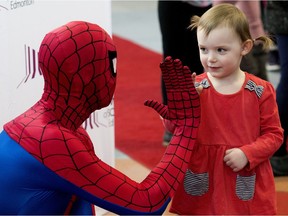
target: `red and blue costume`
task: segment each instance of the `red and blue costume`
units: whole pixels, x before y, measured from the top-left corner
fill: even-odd
[[[160,65],[168,94],[168,105],[164,105],[152,100],[146,101],[145,105],[154,109],[164,118],[173,122],[176,126],[174,136],[160,162],[141,183],[136,182],[100,160],[94,151],[92,143],[87,133],[81,125],[93,112],[107,106],[111,102],[116,84],[116,71],[113,63],[117,55],[115,46],[109,35],[98,25],[80,21],[71,22],[52,31],[46,35],[41,44],[39,52],[39,63],[45,82],[43,95],[38,102],[22,114],[6,124],[0,136],[0,214],[76,214],[87,215],[94,214],[92,206],[96,205],[118,214],[162,214],[179,184],[183,179],[195,140],[200,119],[200,107],[199,98],[191,79],[190,70],[179,61],[168,58]]]

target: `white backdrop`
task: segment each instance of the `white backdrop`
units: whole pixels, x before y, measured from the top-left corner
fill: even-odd
[[[20,114],[33,105],[41,97],[44,83],[38,69],[37,54],[40,44],[46,33],[68,22],[75,20],[82,20],[98,24],[103,28],[111,35],[111,0],[96,0],[92,1],[78,0],[61,0],[57,1],[53,0],[0,0],[0,104],[0,127],[1,131],[4,124]],[[90,119],[84,124],[94,144],[96,153],[102,160],[114,167],[114,105],[112,101],[109,107],[103,109],[92,114]]]

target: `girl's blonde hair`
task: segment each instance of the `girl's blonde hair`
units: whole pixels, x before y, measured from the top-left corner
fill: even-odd
[[[204,13],[201,17],[197,16],[193,16],[191,19],[191,23],[189,27],[191,30],[195,28],[201,29],[205,31],[206,36],[208,36],[210,32],[218,26],[223,25],[233,29],[239,36],[242,42],[244,42],[249,39],[253,41],[253,42],[257,41],[261,41],[263,45],[263,49],[267,50],[272,46],[273,42],[268,35],[264,35],[259,37],[255,39],[252,39],[249,29],[249,24],[245,15],[242,11],[233,5],[232,4],[224,3],[225,4],[220,4],[213,7]]]

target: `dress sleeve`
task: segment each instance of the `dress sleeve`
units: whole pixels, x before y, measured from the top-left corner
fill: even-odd
[[[264,161],[270,158],[277,150],[283,142],[283,130],[281,127],[276,99],[275,89],[273,87],[270,83],[266,83],[263,93],[259,100],[260,124],[260,135],[254,142],[244,146],[240,148],[244,152],[248,159],[249,163],[247,168],[250,170],[254,168],[259,164]]]

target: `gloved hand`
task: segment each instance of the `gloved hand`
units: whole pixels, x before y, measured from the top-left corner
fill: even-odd
[[[165,105],[153,100],[147,100],[144,104],[152,108],[158,112],[163,118],[168,120],[177,127],[188,127],[197,128],[200,122],[200,103],[199,96],[195,88],[192,78],[190,69],[186,66],[183,66],[181,61],[178,59],[173,60],[171,57],[167,57],[160,65],[162,73],[163,80],[166,86],[168,103]]]

